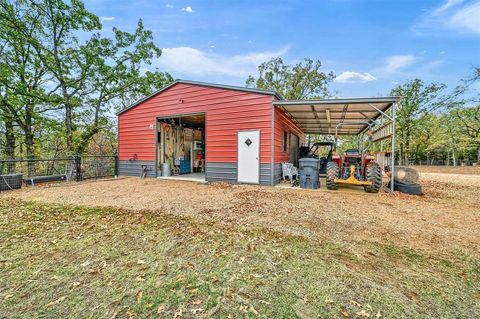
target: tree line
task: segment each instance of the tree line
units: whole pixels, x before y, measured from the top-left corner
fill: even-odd
[[[116,150],[115,112],[173,81],[173,76],[154,67],[155,60],[161,57],[161,50],[154,42],[152,32],[139,20],[133,33],[115,27],[109,30],[104,27],[100,18],[87,10],[80,0],[72,0],[67,3],[60,0],[0,0],[0,158],[25,158],[54,157],[86,153],[113,154]],[[480,95],[478,91],[480,68],[476,67],[453,89],[439,83],[426,83],[420,79],[414,79],[393,88],[389,94],[402,97],[397,109],[397,154],[401,164],[439,161],[455,163],[462,161],[480,161]],[[323,71],[321,61],[307,59],[295,64],[286,64],[281,58],[274,58],[258,66],[258,74],[249,76],[245,86],[276,90],[286,99],[328,98],[336,95],[329,87],[335,77],[334,73]],[[345,145],[356,139],[344,139]]]

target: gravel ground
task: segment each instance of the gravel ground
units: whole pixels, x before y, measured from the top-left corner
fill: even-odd
[[[479,255],[480,239],[478,232],[480,225],[480,175],[421,173],[421,182],[425,195],[420,197],[401,194],[390,195],[385,193],[369,194],[360,191],[342,190],[336,191],[318,190],[314,191],[289,188],[222,184],[224,183],[200,184],[192,182],[133,178],[124,178],[40,187],[31,187],[17,191],[3,193],[0,196],[51,203],[93,206],[118,207],[136,210],[150,210],[163,214],[173,214],[222,223],[229,223],[249,227],[265,227],[290,234],[305,236],[321,241],[326,239],[349,244],[355,248],[355,242],[371,241],[401,245],[411,248],[440,253],[459,248],[469,251],[475,255]]]

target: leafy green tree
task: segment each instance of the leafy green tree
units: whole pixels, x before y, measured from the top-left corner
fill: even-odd
[[[480,94],[479,90],[475,88],[474,83],[478,83],[480,80],[480,67],[474,67],[473,75],[464,80],[462,84],[457,87],[454,92],[455,96],[460,95],[466,95],[459,103],[453,103],[454,108],[451,113],[458,121],[462,131],[467,140],[468,145],[476,150],[476,154],[477,162],[480,163]]]
[[[477,160],[480,164],[480,104],[472,107],[458,108],[452,111],[453,118],[457,120],[456,129],[461,131],[466,141],[464,142],[471,148],[476,149],[476,154]]]
[[[2,106],[0,118],[6,131],[4,135],[8,145],[15,145],[14,136],[10,134],[12,122],[23,130],[28,157],[32,157],[34,136],[33,123],[38,124],[37,135],[45,131],[43,125],[59,128],[50,121],[63,121],[63,133],[59,135],[66,144],[65,153],[81,153],[85,151],[91,139],[102,130],[109,130],[112,111],[123,107],[134,100],[155,90],[173,80],[169,74],[148,69],[153,60],[161,55],[161,50],[154,44],[151,31],[145,29],[140,20],[134,33],[123,32],[116,28],[113,29],[113,38],[102,37],[100,33],[102,26],[99,18],[87,10],[81,1],[42,0],[38,1],[19,0],[14,2],[7,0],[0,0],[0,50],[6,51],[0,58],[2,65],[0,95]]]
[[[326,73],[320,70],[322,65],[319,60],[315,61],[306,58],[302,62],[292,65],[285,64],[281,58],[274,58],[269,61],[262,63],[258,68],[259,73],[257,77],[250,75],[246,81],[247,87],[253,87],[261,89],[265,89],[274,90],[280,94],[283,98],[288,99],[323,98],[327,97],[331,94],[328,89],[328,85],[335,77],[332,72]]]
[[[4,0],[0,0],[0,42],[2,49],[0,60],[2,71],[0,78],[0,82],[4,117],[9,118],[22,129],[27,158],[32,158],[34,154],[34,139],[36,122],[42,118],[44,113],[56,108],[48,103],[49,98],[45,84],[48,80],[45,69],[36,55],[30,39],[38,34],[41,27],[36,16],[29,16],[21,1],[10,3]]]
[[[426,84],[419,78],[396,87],[391,91],[391,96],[398,96],[402,97],[398,104],[396,115],[397,124],[396,128],[400,151],[400,161],[404,164],[408,164],[408,160],[412,154],[411,143],[412,145],[412,136],[415,134],[415,130],[420,128],[431,113],[445,106],[442,100],[439,99],[439,95],[445,87],[445,85],[436,83]]]
[[[150,94],[152,90],[165,85],[173,80],[169,74],[160,72],[143,71],[146,65],[150,65],[153,58],[161,56],[161,50],[154,44],[151,31],[145,30],[141,19],[134,34],[123,32],[116,28],[113,29],[114,39],[101,38],[99,34],[94,35],[89,43],[91,52],[95,54],[93,61],[95,72],[95,76],[89,79],[88,85],[91,89],[91,93],[85,99],[89,109],[83,114],[83,118],[90,118],[90,122],[85,124],[75,151],[83,154],[93,136],[109,125],[109,119],[105,114],[119,105],[126,107],[125,103],[131,103],[133,98]],[[125,100],[127,95],[129,99]]]
[[[15,11],[21,13],[20,15],[12,14],[5,9],[2,13],[2,21],[6,21],[11,33],[20,38],[31,46],[33,52],[29,52],[28,56],[39,61],[46,73],[45,77],[51,77],[53,91],[57,93],[57,102],[64,110],[64,118],[66,134],[66,142],[68,149],[73,150],[74,118],[74,109],[83,103],[79,97],[84,89],[87,78],[94,76],[92,64],[93,58],[86,45],[80,45],[78,39],[74,34],[80,31],[86,32],[100,29],[101,24],[98,17],[88,12],[80,1],[74,0],[69,4],[56,0],[46,0],[41,2],[25,1],[19,1]],[[30,24],[38,26],[33,34],[28,26]]]

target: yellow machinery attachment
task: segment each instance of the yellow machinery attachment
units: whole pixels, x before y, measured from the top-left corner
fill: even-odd
[[[350,176],[346,179],[335,179],[335,183],[341,184],[360,185],[372,185],[372,182],[368,181],[361,181],[356,178],[355,177],[355,165],[351,165],[350,168]]]

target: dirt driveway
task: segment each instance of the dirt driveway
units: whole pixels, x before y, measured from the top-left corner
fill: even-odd
[[[284,188],[225,184],[221,183],[201,184],[190,182],[132,178],[123,178],[46,187],[32,187],[18,191],[5,193],[0,196],[52,203],[94,206],[118,207],[136,210],[151,210],[156,212],[179,215],[216,222],[252,227],[264,227],[291,234],[305,236],[315,240],[331,240],[354,246],[356,242],[370,241],[395,244],[428,251],[447,252],[458,248],[471,251],[475,255],[479,254],[480,238],[478,231],[480,224],[480,175],[421,173],[421,180],[425,195],[418,197],[401,194],[367,194],[363,192],[289,189]]]

